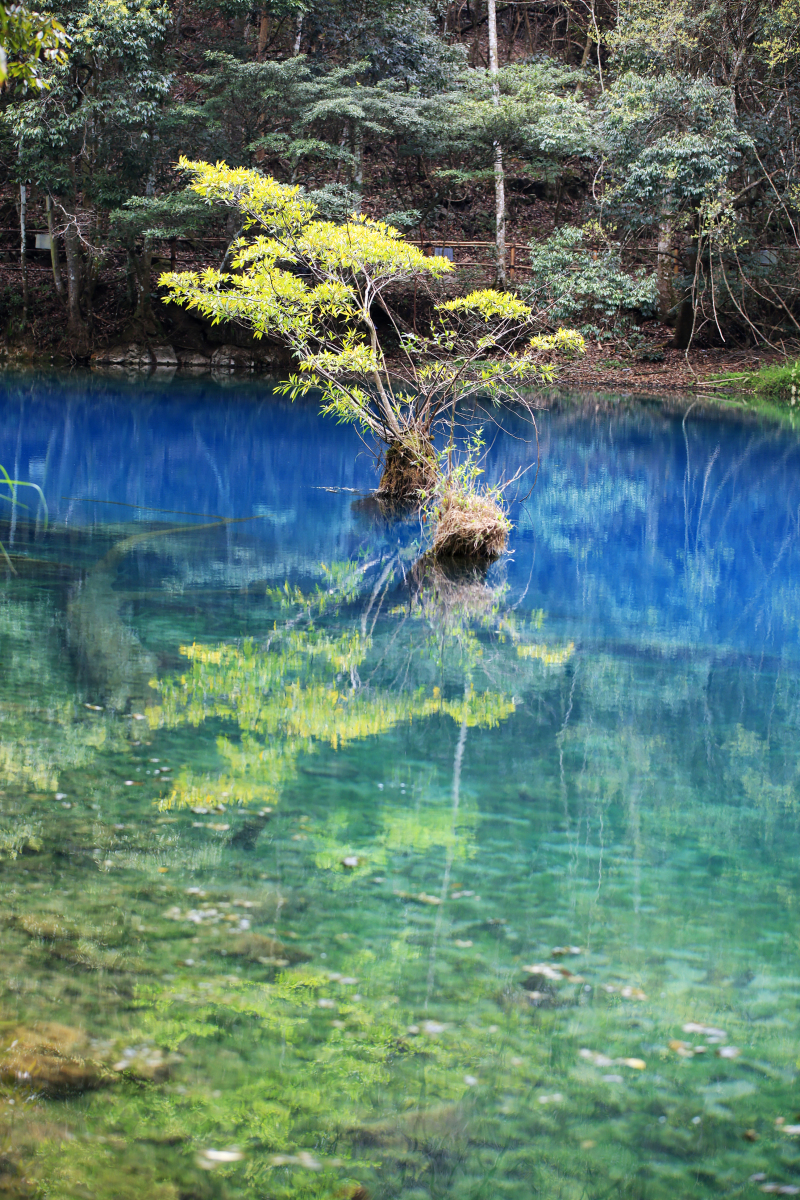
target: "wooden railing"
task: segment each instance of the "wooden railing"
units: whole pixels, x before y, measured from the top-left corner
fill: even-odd
[[[430,255],[443,254],[459,266],[492,267],[495,260],[496,246],[495,241],[454,239],[408,238],[409,244],[417,246]],[[153,239],[169,246],[171,269],[175,268],[180,249],[198,251],[205,247],[223,250],[229,246],[231,240],[223,236],[187,235],[169,239]],[[527,262],[518,260],[526,257],[528,246],[523,243],[507,243],[507,267],[510,280],[514,280],[519,272],[524,272],[531,269]],[[17,257],[20,233],[19,228],[0,228],[0,242]],[[49,254],[49,246],[34,249],[31,245],[27,255],[40,255],[41,259],[29,257],[30,266],[45,265],[44,255]],[[47,230],[28,229],[29,242],[48,236]],[[103,241],[119,244],[120,239],[106,234]],[[15,264],[13,260],[3,263],[4,269],[14,269]]]

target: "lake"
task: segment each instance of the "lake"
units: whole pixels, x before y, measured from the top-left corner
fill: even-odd
[[[800,1194],[799,1028],[800,440],[790,427],[686,404],[565,398],[539,415],[540,469],[515,487],[509,553],[484,572],[426,563],[420,519],[397,520],[371,500],[377,468],[352,429],[321,419],[313,402],[288,403],[263,380],[239,383],[0,375],[0,460],[12,478],[36,483],[0,500],[0,938],[0,1190],[9,1196],[114,1200],[367,1200],[647,1198]],[[487,478],[502,481],[537,459],[530,428],[509,411],[488,432]]]

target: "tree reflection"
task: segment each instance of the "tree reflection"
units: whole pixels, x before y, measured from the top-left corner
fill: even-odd
[[[491,729],[515,712],[515,691],[534,672],[536,663],[561,667],[574,654],[574,645],[550,646],[531,638],[541,626],[542,614],[535,614],[532,622],[517,618],[503,606],[504,587],[491,587],[472,572],[464,577],[425,565],[413,574],[411,587],[395,584],[399,563],[393,558],[364,573],[356,563],[336,563],[322,575],[329,586],[309,595],[288,587],[271,593],[280,615],[266,641],[183,645],[180,650],[188,669],[153,682],[160,699],[145,710],[152,729],[197,726],[213,720],[223,722],[216,746],[228,769],[214,778],[195,775],[188,767],[181,771],[163,807],[276,803],[287,782],[295,776],[300,758],[327,746],[337,751],[360,739],[381,736],[401,725],[446,715],[459,727]],[[385,599],[393,586],[393,605]]]

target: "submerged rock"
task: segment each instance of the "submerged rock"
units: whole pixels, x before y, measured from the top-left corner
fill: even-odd
[[[311,956],[298,947],[287,945],[273,938],[256,933],[246,933],[232,939],[230,943],[225,947],[227,954],[268,965],[286,965],[310,961]]]
[[[89,1037],[82,1031],[52,1022],[42,1022],[31,1026],[18,1026],[3,1038],[3,1049],[0,1053],[0,1078],[3,1082],[28,1086],[51,1095],[61,1095],[89,1090],[102,1086],[106,1077],[102,1064],[85,1057],[90,1048]]]
[[[48,914],[25,913],[12,918],[12,923],[18,928],[33,938],[39,938],[50,941],[56,941],[77,940],[80,935],[74,927]]]
[[[253,849],[260,834],[270,819],[270,812],[265,811],[258,813],[250,814],[243,822],[229,840],[232,847],[248,851]]]
[[[468,1115],[458,1104],[442,1104],[428,1109],[414,1110],[383,1120],[350,1128],[347,1132],[350,1138],[358,1144],[386,1149],[417,1148],[424,1150],[435,1147],[439,1153],[455,1152],[464,1147],[467,1139]]]

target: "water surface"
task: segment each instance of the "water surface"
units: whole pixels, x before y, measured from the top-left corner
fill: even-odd
[[[483,575],[422,567],[422,527],[387,519],[369,500],[376,468],[352,432],[272,395],[268,387],[5,376],[0,384],[0,460],[12,476],[40,484],[48,511],[31,488],[0,507],[0,659],[0,938],[0,1184],[13,1196],[234,1200],[238,1197],[624,1197],[727,1196],[800,1188],[798,1070],[798,730],[800,443],[794,431],[750,419],[668,412],[658,405],[566,403],[540,415],[541,471],[531,496],[515,500],[510,554]],[[488,475],[506,479],[535,455],[528,430],[509,413],[489,452]]]

